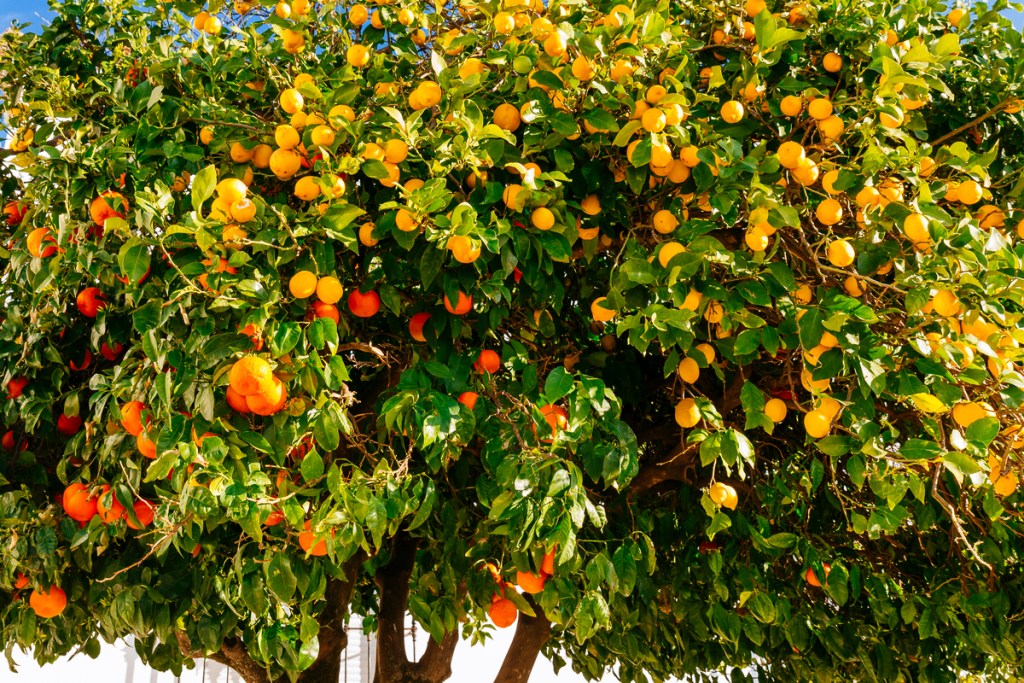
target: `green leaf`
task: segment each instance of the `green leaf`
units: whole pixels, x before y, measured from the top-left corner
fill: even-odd
[[[561,366],[556,366],[549,374],[545,382],[544,393],[546,400],[550,403],[554,403],[566,395],[572,390],[574,383],[573,375],[567,371]]]
[[[289,555],[282,553],[273,553],[273,556],[266,565],[266,574],[267,584],[272,593],[281,601],[285,603],[289,602],[294,594],[297,586],[297,579],[291,567]]]
[[[330,411],[323,409],[314,424],[313,434],[314,438],[321,449],[328,453],[335,451],[340,446],[340,428]]]
[[[323,476],[324,470],[324,463],[322,458],[316,449],[311,449],[304,457],[301,464],[300,469],[303,478],[306,483],[311,483]]]
[[[150,268],[151,256],[148,246],[136,238],[132,237],[126,241],[119,251],[118,256],[118,264],[122,277],[128,278],[129,286],[133,287],[146,275]]]
[[[361,167],[362,172],[368,177],[379,180],[388,178],[390,174],[386,166],[380,161],[376,159],[370,159],[365,161],[364,161]]]
[[[192,207],[197,212],[201,212],[202,205],[208,199],[213,196],[217,182],[217,171],[215,165],[209,165],[196,173],[192,180],[191,188],[192,192]]]

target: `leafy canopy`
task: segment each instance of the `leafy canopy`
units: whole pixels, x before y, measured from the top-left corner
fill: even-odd
[[[351,611],[372,631],[408,611],[439,645],[455,634],[484,639],[493,621],[551,625],[524,661],[543,651],[593,678],[614,666],[627,682],[747,665],[776,680],[953,680],[963,671],[1003,675],[1021,668],[1021,468],[1024,219],[1023,38],[1000,14],[1006,2],[951,8],[939,2],[586,1],[338,2],[51,0],[57,18],[38,35],[15,29],[0,37],[0,81],[11,143],[0,168],[4,209],[0,374],[6,387],[0,464],[0,633],[7,648],[28,647],[41,662],[130,633],[146,662],[177,671],[190,657],[246,655],[247,678],[293,676],[339,654],[324,646],[332,620]]]

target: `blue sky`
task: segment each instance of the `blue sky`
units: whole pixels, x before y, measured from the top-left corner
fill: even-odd
[[[0,29],[9,25],[13,20],[26,21],[39,24],[39,16],[48,17],[49,13],[46,0],[0,0]],[[1024,14],[1016,11],[1007,11],[1008,16],[1014,19],[1015,25],[1019,27],[1024,26]],[[9,5],[7,8],[2,5]]]

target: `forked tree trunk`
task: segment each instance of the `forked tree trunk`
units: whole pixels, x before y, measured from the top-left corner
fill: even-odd
[[[527,683],[541,649],[550,637],[551,623],[533,600],[529,600],[537,615],[535,618],[520,613],[513,640],[506,654],[502,666],[493,683]]]

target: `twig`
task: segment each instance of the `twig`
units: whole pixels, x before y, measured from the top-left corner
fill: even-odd
[[[977,562],[992,572],[993,570],[992,566],[979,555],[976,549],[968,540],[964,530],[957,517],[955,507],[942,496],[938,489],[939,480],[942,466],[936,464],[932,482],[932,496],[943,508],[947,510],[954,528],[963,543]]]
[[[885,289],[888,289],[906,295],[906,291],[896,286],[879,281],[867,276],[837,268],[821,265],[818,267],[825,271],[833,272],[839,274],[851,275],[856,278]]]

